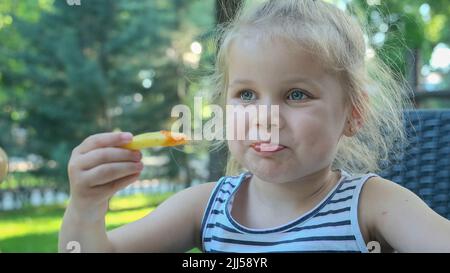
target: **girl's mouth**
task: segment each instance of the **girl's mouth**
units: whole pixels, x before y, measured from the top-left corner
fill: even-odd
[[[266,142],[255,142],[250,145],[254,150],[260,153],[274,153],[282,150],[286,148],[287,147],[279,144],[270,143]]]

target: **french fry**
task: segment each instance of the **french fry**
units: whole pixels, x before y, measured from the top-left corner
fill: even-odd
[[[134,136],[131,142],[121,147],[128,149],[135,150],[139,150],[152,147],[169,146],[175,146],[185,144],[187,143],[187,138],[184,134],[167,131],[161,130],[163,131],[146,133]]]

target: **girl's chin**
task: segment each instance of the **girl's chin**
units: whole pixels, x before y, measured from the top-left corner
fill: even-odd
[[[252,173],[260,180],[269,183],[280,184],[288,182],[293,180],[292,178],[284,175],[271,173]]]
[[[283,168],[279,166],[281,165],[271,164],[262,164],[254,166],[250,166],[249,171],[260,179],[264,181],[271,182],[278,182],[289,181],[292,179],[288,176],[290,176],[297,171],[295,170],[291,170],[288,168]]]

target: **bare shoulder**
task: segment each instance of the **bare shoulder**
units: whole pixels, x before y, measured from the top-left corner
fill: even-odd
[[[186,200],[190,200],[191,204],[195,205],[198,210],[203,210],[206,205],[213,190],[217,182],[207,182],[209,183],[204,183],[190,187],[186,189],[179,193],[181,199],[182,198],[186,198]]]
[[[413,198],[417,197],[414,193],[392,181],[383,178],[379,176],[375,176],[368,179],[365,183],[361,191],[361,205],[367,205],[367,208],[371,208],[377,210],[383,207],[388,207],[388,204],[385,202],[394,201],[398,201],[398,198],[405,197],[404,202],[408,202],[408,198],[414,197]]]
[[[173,196],[174,202],[179,202],[188,206],[191,210],[195,212],[196,222],[198,224],[200,224],[204,211],[210,196],[217,182],[207,182],[209,183],[204,183],[187,188],[179,192]]]
[[[181,203],[186,205],[194,211],[199,211],[203,209],[207,202],[217,182],[207,182],[209,183],[204,183],[197,185],[189,187],[178,192],[170,198],[169,198],[167,203]]]
[[[449,249],[441,243],[449,241],[450,222],[446,219],[435,212],[422,200],[414,193],[408,189],[392,181],[377,176],[367,180],[362,189],[358,211],[361,216],[361,229],[366,241],[377,240],[385,250],[389,250],[394,249],[398,251],[426,251],[440,249]]]
[[[218,182],[206,182],[208,183],[203,183],[189,188],[187,189],[193,192],[191,193],[197,195],[200,197],[208,199],[210,194],[214,188],[217,183]]]
[[[409,208],[409,209],[419,206],[423,209],[425,207],[429,209],[425,203],[414,193],[408,189],[394,182],[379,176],[375,176],[368,179],[361,190],[360,201],[361,210],[367,215],[366,219],[369,220],[369,224],[374,225],[379,216],[387,216],[391,212]]]

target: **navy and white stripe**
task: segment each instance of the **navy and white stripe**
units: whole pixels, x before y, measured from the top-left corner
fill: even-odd
[[[265,229],[253,229],[242,226],[231,217],[231,208],[235,194],[242,182],[252,174],[244,173],[239,176],[227,177],[222,177],[217,183],[210,198],[203,218],[201,231],[203,252],[250,252],[254,253],[261,252],[368,252],[359,227],[357,214],[359,194],[365,181],[376,175],[372,173],[352,176],[340,169],[342,175],[340,181],[316,207],[294,220],[284,225],[275,228]]]

